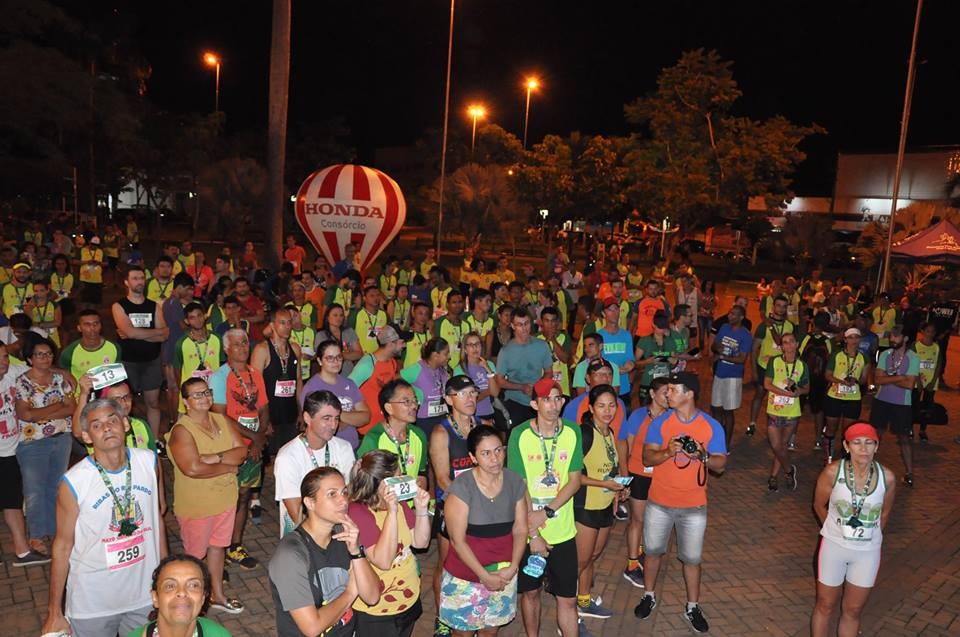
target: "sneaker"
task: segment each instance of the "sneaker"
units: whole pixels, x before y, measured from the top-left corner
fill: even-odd
[[[644,578],[644,574],[642,566],[639,566],[635,569],[623,571],[623,577],[635,587],[640,588],[645,588]]]
[[[911,473],[908,473],[903,476],[902,481],[905,486],[912,487],[914,486],[914,483],[913,478]]]
[[[683,616],[694,632],[699,633],[705,633],[709,631],[709,625],[705,618],[699,605],[696,605],[693,609],[684,612]]]
[[[47,555],[32,549],[24,556],[16,556],[12,563],[12,566],[17,567],[24,567],[49,563],[52,559]]]
[[[629,513],[627,509],[626,505],[621,503],[616,508],[614,513],[614,517],[618,520],[625,521],[629,519]]]
[[[235,545],[227,549],[226,553],[226,557],[230,562],[238,565],[245,570],[252,570],[258,566],[258,560],[248,554],[245,548],[241,545]]]
[[[233,598],[227,598],[222,602],[218,602],[211,600],[210,604],[210,608],[231,614],[238,614],[242,613],[244,609],[244,605],[240,600]]]
[[[159,458],[167,458],[167,455],[165,443],[162,439],[158,439],[155,443],[156,447],[156,451]]]
[[[791,490],[796,491],[798,486],[797,471],[797,466],[792,463],[790,471],[785,474],[786,482],[787,485]]]
[[[790,451],[796,451],[798,448],[795,439],[792,438],[788,441],[787,448]]]
[[[600,605],[601,598],[591,599],[589,605],[585,607],[577,605],[578,614],[582,617],[588,617],[600,619],[607,619],[613,616],[613,612],[612,611]]]
[[[768,479],[768,491],[773,492],[778,491],[778,481],[776,477],[772,476]]]
[[[756,430],[756,424],[754,423],[750,423],[746,429],[745,434],[748,436],[752,436],[755,434]]]
[[[653,596],[646,594],[635,608],[634,613],[637,618],[642,620],[648,618],[657,605],[657,601]]]
[[[593,633],[591,633],[585,624],[581,620],[578,624],[578,637],[594,637]]]
[[[250,509],[250,514],[252,523],[256,525],[260,525],[262,518],[262,514],[263,508],[259,503],[251,506]]]
[[[928,435],[927,435],[926,431],[921,430],[919,433],[919,441],[922,443],[928,443],[929,441]]]
[[[817,450],[821,450],[822,448],[822,443],[820,438],[817,438],[814,443],[813,449]]]
[[[433,633],[434,637],[448,637],[452,634],[450,627],[445,624],[443,624],[438,616],[435,620],[434,632]]]

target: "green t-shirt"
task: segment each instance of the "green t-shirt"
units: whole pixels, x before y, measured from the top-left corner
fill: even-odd
[[[469,325],[462,320],[456,325],[445,315],[434,322],[434,336],[443,338],[449,346],[450,357],[449,362],[450,368],[455,367],[459,364],[461,356],[461,342],[464,334],[468,333],[471,329]]]
[[[189,378],[196,376],[208,381],[212,375],[221,365],[225,360],[225,352],[220,339],[216,334],[208,333],[206,341],[200,342],[194,341],[187,333],[179,338],[174,347],[174,367],[180,369],[180,376],[178,380],[180,384]],[[185,411],[182,395],[179,400],[179,408],[181,412]]]
[[[508,451],[508,467],[525,479],[533,508],[538,511],[550,503],[567,483],[571,472],[581,473],[583,467],[582,444],[580,427],[568,420],[561,420],[562,427],[557,435],[551,438],[541,438],[530,425],[534,421],[530,420],[517,427],[511,432]],[[540,534],[548,544],[557,544],[576,536],[574,517],[574,497],[570,499],[557,509],[555,518],[548,519]],[[547,474],[547,457],[552,458],[551,471]]]
[[[378,449],[393,452],[400,456],[405,456],[403,463],[403,473],[411,477],[427,474],[427,452],[428,448],[425,434],[419,427],[411,425],[407,430],[407,441],[397,444],[387,432],[383,422],[376,425],[365,434],[356,454],[359,459],[367,452]]]
[[[354,329],[357,335],[362,350],[364,354],[369,354],[378,349],[379,346],[378,337],[379,332],[388,324],[386,312],[382,310],[378,310],[374,313],[367,312],[365,308],[362,307],[351,312],[349,316],[347,326]]]
[[[105,338],[100,347],[92,351],[83,347],[81,339],[72,342],[62,350],[59,360],[59,364],[61,368],[69,371],[76,379],[82,376],[91,368],[102,365],[115,363],[120,360],[120,350],[119,345]]]
[[[859,381],[866,366],[866,361],[862,353],[857,351],[853,357],[849,356],[843,348],[833,352],[827,364],[827,369],[838,381],[851,376]],[[846,385],[836,382],[830,385],[827,395],[833,399],[856,401],[862,400],[859,382],[851,385]]]
[[[669,334],[664,336],[662,345],[658,343],[653,335],[646,336],[639,339],[635,349],[642,351],[641,359],[645,359],[650,357],[667,358],[683,353],[687,350],[687,341],[680,332],[672,330]],[[673,366],[670,362],[658,360],[646,366],[641,377],[640,383],[641,387],[649,387],[653,379],[670,375]]]
[[[205,617],[198,617],[197,621],[204,637],[232,637],[232,634],[226,628],[215,622]],[[147,624],[133,630],[127,637],[152,637],[152,635],[146,634],[146,629],[152,624]]]
[[[765,377],[770,378],[775,386],[781,389],[786,389],[789,384],[794,383],[799,387],[807,386],[810,380],[807,366],[798,357],[793,364],[787,363],[782,356],[776,356],[769,361],[765,373]],[[774,416],[789,418],[799,418],[801,414],[801,407],[799,397],[789,397],[768,392],[767,399],[767,413]]]

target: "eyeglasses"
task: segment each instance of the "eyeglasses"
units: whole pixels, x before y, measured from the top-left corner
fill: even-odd
[[[203,391],[193,392],[188,395],[191,398],[198,400],[206,398],[212,397],[212,390],[207,390]]]
[[[341,355],[326,355],[322,357],[322,360],[329,362],[342,362],[345,358]]]
[[[393,401],[386,401],[390,404],[400,404],[408,407],[413,406],[417,406],[421,403],[415,399],[403,399],[405,400]]]
[[[505,455],[507,448],[506,446],[500,446],[492,449],[486,450],[479,450],[477,453],[478,456],[485,459],[489,458],[493,456],[499,457]]]
[[[447,394],[450,396],[456,396],[461,399],[474,398],[478,396],[479,392],[475,390],[459,390],[461,391],[454,392]]]
[[[52,358],[54,354],[50,351],[35,351],[32,355],[33,358]]]

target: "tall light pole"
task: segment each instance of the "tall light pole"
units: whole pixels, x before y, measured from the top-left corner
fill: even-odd
[[[525,83],[526,91],[526,100],[523,137],[523,148],[525,149],[527,145],[528,129],[531,96],[532,92],[539,87],[539,82],[537,78],[533,77],[528,77]]]
[[[904,159],[905,149],[915,76],[917,42],[922,10],[923,0],[917,0],[917,5],[911,47],[908,64],[908,72],[906,84],[903,110],[893,186],[887,238],[882,277],[880,281],[879,291],[887,291],[890,280],[890,266],[892,243],[895,224],[895,216]]]
[[[455,0],[451,0],[450,7],[447,59],[443,124],[442,135],[441,161],[439,187],[439,195],[436,246],[437,257],[438,263],[441,256],[440,244],[443,216],[444,188],[445,176],[445,165],[447,145],[449,113],[453,35],[455,6]]]
[[[203,54],[203,61],[207,66],[215,68],[215,108],[214,113],[219,112],[220,75],[221,57],[216,53],[208,51]]]
[[[472,119],[471,155],[471,160],[474,154],[478,119],[484,118],[486,114],[486,110],[484,106],[480,104],[471,104],[467,110],[468,114]]]

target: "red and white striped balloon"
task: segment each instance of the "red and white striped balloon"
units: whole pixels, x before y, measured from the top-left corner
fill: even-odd
[[[362,270],[366,270],[396,236],[406,219],[406,205],[402,192],[395,181],[379,170],[359,165],[333,165],[312,173],[302,184],[297,194],[295,208],[297,221],[315,248],[333,265],[343,258],[345,245],[352,242],[358,246]]]

